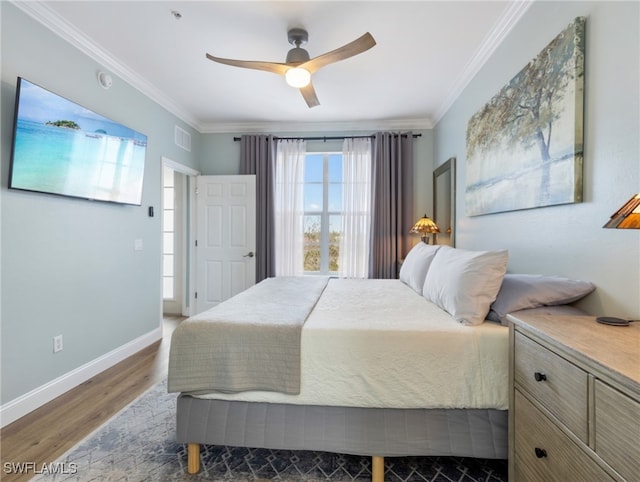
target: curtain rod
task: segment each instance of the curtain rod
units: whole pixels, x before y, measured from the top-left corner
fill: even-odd
[[[289,140],[301,140],[310,141],[319,140],[325,142],[329,140],[342,140],[346,139],[367,138],[375,138],[375,135],[361,135],[359,136],[329,136],[307,137],[282,137],[274,136],[273,138],[276,140],[282,139]],[[417,133],[419,134],[411,134],[414,139],[419,137],[423,134]],[[241,137],[235,137],[232,139],[236,142],[241,141]],[[406,134],[399,134],[400,136],[405,137],[408,135]]]

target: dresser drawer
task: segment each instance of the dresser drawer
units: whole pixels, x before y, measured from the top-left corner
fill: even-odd
[[[558,428],[539,410],[516,389],[515,394],[515,481],[519,482],[526,481],[544,482],[555,481],[609,481],[613,479]]]
[[[588,443],[587,403],[588,399],[588,376],[586,372],[522,334],[516,331],[515,336],[515,382],[531,394],[569,429],[584,442]]]
[[[607,462],[612,466],[627,480],[637,480],[640,476],[640,403],[623,394],[599,380],[596,380],[595,389],[595,442],[596,452]]]

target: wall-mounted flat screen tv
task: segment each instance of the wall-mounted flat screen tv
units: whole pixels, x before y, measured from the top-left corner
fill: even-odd
[[[115,122],[24,79],[19,77],[17,84],[16,105],[11,162],[8,188],[94,200],[136,205],[141,205],[147,137],[125,126]]]

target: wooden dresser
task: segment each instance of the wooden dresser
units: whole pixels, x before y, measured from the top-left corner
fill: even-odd
[[[625,327],[601,325],[592,316],[559,316],[528,314],[521,312],[508,316],[510,323],[509,477],[510,481],[600,481],[617,480],[640,481],[640,321]]]

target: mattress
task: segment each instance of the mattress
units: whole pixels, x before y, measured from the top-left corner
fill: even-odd
[[[237,393],[214,392],[196,396],[207,399],[287,404],[349,407],[417,409],[489,409],[506,410],[508,406],[508,328],[492,321],[475,326],[465,326],[455,321],[451,316],[398,280],[367,280],[331,279],[306,322],[301,333],[301,378],[300,393],[295,395],[266,391],[254,390]]]

